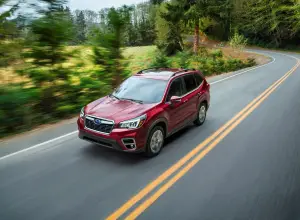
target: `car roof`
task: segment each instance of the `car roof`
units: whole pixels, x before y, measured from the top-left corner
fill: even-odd
[[[192,70],[177,68],[150,68],[152,69],[148,69],[142,70],[135,74],[135,76],[137,76],[145,78],[156,79],[161,80],[165,80],[167,81],[176,76],[184,75],[188,73],[192,73],[196,72],[196,70]]]

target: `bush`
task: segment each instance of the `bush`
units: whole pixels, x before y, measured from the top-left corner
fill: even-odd
[[[230,40],[229,44],[230,44],[231,47],[238,50],[242,50],[246,47],[248,40],[248,39],[244,37],[245,36],[240,34],[236,31],[233,36]]]
[[[170,63],[170,60],[168,58],[163,52],[159,51],[157,52],[156,53],[154,59],[150,65],[150,67],[169,67]]]
[[[221,73],[226,72],[225,62],[226,61],[222,59],[218,59],[214,61],[214,73],[218,74]]]
[[[201,46],[200,48],[199,46],[198,55],[204,57],[208,57],[209,55],[209,53],[206,47]]]
[[[200,59],[199,62],[197,69],[203,73],[203,74],[207,76],[211,74],[211,69],[209,64],[208,63],[207,59]]]
[[[210,55],[211,55],[214,60],[216,60],[218,58],[222,58],[223,56],[223,51],[219,49],[215,49],[217,50],[213,50]]]
[[[177,53],[178,59],[179,57],[179,61],[178,63],[180,67],[180,68],[184,68],[185,69],[189,68],[190,62],[190,55],[191,57],[190,53],[189,53],[185,51]]]
[[[227,59],[226,67],[227,71],[233,71],[238,70],[244,67],[245,67],[245,65],[241,60],[237,59],[229,59],[228,61]]]
[[[35,120],[38,116],[36,114],[35,110],[36,104],[35,100],[37,100],[38,94],[38,90],[34,89],[24,89],[20,86],[15,86],[9,85],[11,86],[1,86],[0,91],[0,101],[1,105],[0,116],[1,123],[0,128],[0,137],[4,136],[4,134],[19,131],[25,129],[29,129],[36,123]]]

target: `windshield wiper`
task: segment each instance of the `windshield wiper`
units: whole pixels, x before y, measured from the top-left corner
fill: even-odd
[[[109,97],[112,97],[118,100],[119,100],[121,99],[116,96],[112,94],[110,94]]]
[[[143,104],[143,101],[139,100],[132,99],[126,98],[122,98],[122,100],[126,100],[134,102],[141,104]]]

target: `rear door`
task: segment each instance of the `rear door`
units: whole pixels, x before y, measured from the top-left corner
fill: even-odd
[[[197,92],[198,96],[198,100],[197,105],[198,107],[200,103],[205,100],[205,90],[203,85],[204,81],[204,80],[200,74],[198,73],[194,73],[194,74],[196,81],[198,89],[197,88],[198,94]]]
[[[183,79],[186,93],[183,98],[183,102],[185,103],[185,119],[186,121],[191,120],[193,120],[196,116],[198,108],[199,90],[199,86],[193,73],[185,75],[184,74]]]

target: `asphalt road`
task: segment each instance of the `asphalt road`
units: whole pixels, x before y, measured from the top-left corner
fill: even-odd
[[[287,56],[283,54],[263,52],[274,58],[272,62],[264,66],[246,72],[242,71],[212,78],[211,94],[212,98],[207,120],[203,127],[190,127],[169,138],[161,155],[152,159],[146,159],[138,155],[125,154],[98,147],[78,139],[75,133],[44,143],[44,142],[76,130],[76,124],[72,120],[66,124],[39,131],[0,143],[0,220],[46,220],[50,219],[67,220],[97,220],[106,218],[146,186],[167,170],[174,164],[204,141],[295,66],[300,55],[294,54]],[[226,128],[222,133],[186,162],[187,166],[200,156],[198,161],[184,173],[185,167],[180,167],[153,190],[122,215],[121,219],[139,210],[138,219],[190,219],[213,220],[223,219],[296,220],[300,219],[300,97],[300,66],[266,96],[252,105],[251,111],[240,116],[232,128]],[[168,182],[179,176],[172,183]]]

